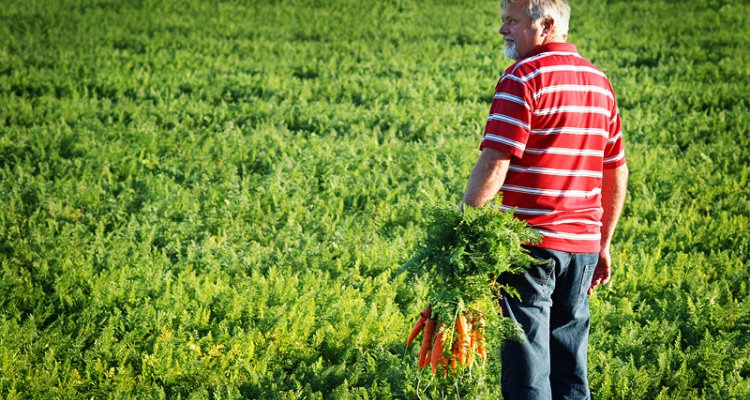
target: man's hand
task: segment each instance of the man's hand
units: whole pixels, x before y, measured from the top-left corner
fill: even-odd
[[[599,255],[598,261],[595,269],[590,287],[588,290],[588,295],[591,295],[596,287],[608,283],[611,277],[611,258],[609,248],[605,246],[601,251]]]

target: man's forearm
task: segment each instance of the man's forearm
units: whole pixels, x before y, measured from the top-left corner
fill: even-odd
[[[480,207],[493,198],[499,191],[505,179],[510,161],[510,155],[490,148],[484,148],[478,160],[471,173],[463,199],[463,203],[472,207]]]
[[[629,172],[626,164],[617,168],[604,171],[602,186],[602,204],[603,210],[601,234],[602,233],[601,243],[602,248],[609,248],[610,243],[623,208],[627,190],[627,185]]]

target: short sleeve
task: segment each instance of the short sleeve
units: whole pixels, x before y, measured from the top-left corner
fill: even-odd
[[[480,148],[481,149],[487,147],[511,154],[516,157],[522,158],[530,132],[531,118],[531,96],[525,83],[519,78],[506,72],[497,84]]]
[[[604,150],[603,169],[613,169],[625,164],[626,162],[622,131],[622,122],[619,110],[615,104],[614,113],[610,120],[609,136]]]

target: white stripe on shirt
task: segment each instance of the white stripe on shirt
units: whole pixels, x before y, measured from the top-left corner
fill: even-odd
[[[618,141],[622,136],[622,131],[621,131],[606,142],[609,144],[614,143]]]
[[[578,234],[557,232],[553,232],[541,229],[534,229],[539,233],[544,236],[576,241],[596,241],[601,240],[601,233],[591,234]]]
[[[496,93],[494,96],[495,99],[502,99],[506,100],[522,105],[527,109],[530,109],[530,107],[525,101],[525,100],[517,96],[512,95],[504,92],[499,92],[501,93]]]
[[[508,123],[514,125],[518,126],[527,130],[530,130],[530,125],[520,120],[501,114],[496,113],[494,114],[490,114],[487,121],[492,121],[494,120]]]
[[[603,162],[604,163],[614,163],[619,161],[625,157],[625,155],[624,151],[621,151],[618,155],[604,159]]]
[[[526,148],[525,152],[531,154],[555,154],[559,155],[582,156],[586,156],[603,157],[604,151],[594,150],[559,148],[554,148]]]
[[[587,72],[602,76],[606,78],[606,75],[602,72],[595,68],[587,66],[563,65],[554,65],[556,66],[541,67],[530,73],[526,75],[521,77],[517,77],[514,75],[507,75],[506,77],[510,78],[519,82],[524,83],[528,81],[541,74],[551,72]]]
[[[612,125],[616,123],[618,118],[620,114],[619,112],[619,108],[615,108],[615,115],[611,117],[610,121],[610,125]]]
[[[518,77],[514,75],[507,74],[503,76],[500,81],[501,82],[506,79],[510,79],[520,83],[525,84],[526,82],[522,77]]]
[[[580,198],[588,198],[597,195],[601,193],[601,188],[596,188],[590,191],[574,190],[563,190],[541,189],[521,186],[513,185],[502,185],[501,190],[535,195],[555,197]]]
[[[534,129],[529,132],[532,134],[544,135],[553,134],[563,134],[586,135],[594,135],[603,136],[607,138],[609,137],[609,133],[607,130],[595,128],[587,128],[565,127],[558,127],[560,128],[540,129]]]
[[[492,134],[485,134],[484,139],[505,144],[518,149],[522,150],[523,152],[525,148],[525,144],[518,142],[508,138]]]
[[[592,113],[601,114],[606,116],[610,116],[611,114],[610,110],[600,107],[571,106],[562,106],[560,107],[556,107],[544,109],[535,110],[532,114],[537,116],[542,115],[546,115],[562,113]]]
[[[600,226],[604,225],[599,221],[597,221],[586,219],[564,219],[566,220],[561,220],[548,223],[536,224],[534,225],[537,226],[557,225],[570,224],[576,224],[593,225]]]
[[[511,165],[507,169],[517,172],[538,174],[558,176],[585,177],[600,178],[602,177],[602,173],[598,171],[584,170],[570,170],[546,168],[534,167],[522,167]]]
[[[586,93],[590,92],[594,92],[606,95],[608,97],[614,101],[614,95],[608,90],[598,86],[590,85],[581,85],[567,84],[565,85],[558,85],[545,87],[533,94],[533,98],[537,99],[545,94],[559,92],[582,92]]]
[[[551,215],[563,212],[569,212],[565,211],[550,209],[542,209],[522,208],[503,205],[498,208],[502,211],[514,210],[516,214],[536,216],[542,216]],[[602,213],[604,209],[600,208],[586,208],[588,209],[575,210],[572,212],[581,213],[590,213],[588,212]]]

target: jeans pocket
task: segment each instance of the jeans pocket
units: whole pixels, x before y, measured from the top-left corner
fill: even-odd
[[[554,260],[550,259],[546,263],[538,265],[533,265],[526,271],[522,274],[516,275],[510,281],[511,286],[517,290],[523,303],[534,303],[543,300],[550,300],[554,287],[554,278],[555,264]]]
[[[577,304],[581,304],[587,297],[588,293],[596,266],[596,264],[589,264],[584,266],[583,275],[582,273],[579,291]]]

